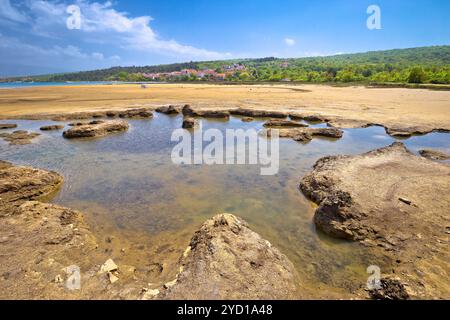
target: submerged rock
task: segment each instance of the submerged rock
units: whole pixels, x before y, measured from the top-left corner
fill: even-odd
[[[230,110],[230,114],[233,115],[245,116],[250,117],[254,117],[259,118],[259,117],[280,118],[285,118],[289,115],[287,113],[278,111],[258,110],[253,109],[237,108],[239,109]]]
[[[0,124],[0,130],[3,129],[12,129],[17,128],[17,124]]]
[[[227,111],[211,110],[193,110],[190,105],[185,105],[182,110],[183,115],[186,117],[197,117],[210,118],[229,119],[231,114]]]
[[[230,214],[220,214],[205,222],[192,238],[189,249],[182,257],[182,271],[157,297],[157,299],[292,299],[296,297],[296,273],[292,264],[289,260],[267,241],[263,239],[256,233],[250,230],[247,224],[242,220]]]
[[[47,126],[44,126],[40,128],[41,131],[45,131],[60,130],[64,128],[64,125],[51,125]]]
[[[250,122],[254,121],[254,118],[250,117],[244,117],[240,120],[242,120],[242,122]]]
[[[122,120],[112,120],[110,121],[93,121],[88,124],[74,127],[64,132],[63,135],[64,137],[69,139],[89,137],[99,137],[107,135],[113,133],[120,132],[128,130],[129,126],[127,122]]]
[[[170,106],[166,106],[158,107],[155,111],[159,113],[168,114],[166,115],[174,114],[178,114],[181,112],[181,108],[179,107],[174,106],[172,105],[168,105]]]
[[[39,133],[30,132],[22,130],[18,130],[20,131],[15,131],[11,133],[0,133],[0,137],[4,139],[6,141],[10,143],[10,145],[23,145],[32,143],[32,139],[33,139],[40,135]]]
[[[182,128],[186,129],[190,129],[194,128],[198,126],[198,122],[195,118],[189,117],[185,117],[183,121]]]
[[[402,143],[397,142],[390,146],[355,156],[333,156],[320,159],[314,166],[313,171],[305,176],[300,183],[300,188],[304,194],[319,205],[314,216],[314,221],[318,228],[331,236],[359,241],[364,244],[379,246],[392,261],[400,261],[395,267],[395,273],[409,275],[401,278],[409,284],[418,297],[449,297],[450,277],[441,273],[439,268],[446,268],[449,249],[440,245],[442,236],[448,223],[448,210],[450,203],[448,192],[450,188],[450,165],[437,163],[415,155],[408,151]],[[432,260],[433,269],[428,263]],[[417,262],[418,255],[422,258]],[[422,270],[423,274],[415,271]]]
[[[450,159],[450,155],[447,154],[441,151],[428,149],[424,149],[419,151],[420,155],[431,160],[446,160]]]
[[[308,127],[308,125],[306,124],[293,121],[289,120],[279,119],[272,119],[264,123],[264,127]]]

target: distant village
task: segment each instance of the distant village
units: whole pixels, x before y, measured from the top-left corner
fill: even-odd
[[[242,64],[234,64],[232,65],[224,66],[219,70],[214,70],[207,68],[201,70],[189,69],[184,69],[180,71],[177,71],[165,73],[143,73],[140,75],[146,79],[158,81],[167,80],[182,80],[188,78],[190,79],[195,78],[201,80],[211,80],[222,81],[229,77],[233,77],[238,73],[246,70],[246,66]]]

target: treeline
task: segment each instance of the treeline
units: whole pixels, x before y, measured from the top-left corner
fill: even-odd
[[[350,82],[381,83],[417,83],[450,84],[450,46],[427,47],[381,51],[353,54],[345,54],[325,57],[282,59],[272,57],[259,59],[246,59],[194,62],[155,66],[135,67],[116,67],[108,69],[84,72],[54,75],[34,78],[35,81],[148,81],[144,74],[177,72],[185,69],[202,70],[208,69],[221,73],[226,73],[226,81],[265,81],[289,81],[318,83],[331,82],[343,83]],[[227,67],[234,64],[245,65],[245,70],[228,72]],[[181,78],[184,81],[200,80],[193,76]],[[202,81],[211,81],[208,77]]]

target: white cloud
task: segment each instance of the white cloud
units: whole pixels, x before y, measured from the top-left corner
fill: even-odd
[[[285,38],[284,41],[286,45],[291,47],[295,45],[296,43],[296,41],[294,39],[290,38]]]
[[[69,35],[73,35],[78,32],[77,36],[83,41],[90,43],[95,42],[100,42],[123,49],[130,50],[136,50],[144,52],[155,52],[166,55],[179,56],[182,58],[194,58],[217,59],[230,57],[231,53],[223,53],[204,49],[182,44],[174,40],[169,40],[161,39],[155,31],[151,28],[150,23],[153,19],[149,16],[130,17],[129,14],[115,10],[111,2],[99,3],[86,0],[78,0],[74,3],[80,7],[81,15],[81,30],[71,30]],[[52,2],[40,0],[29,0],[28,5],[35,19],[33,26],[33,31],[37,34],[42,36],[57,37],[63,32],[67,34],[70,31],[65,28],[68,15],[66,12],[66,5],[58,2]]]
[[[16,22],[20,22],[22,23],[27,21],[27,17],[17,9],[11,5],[10,0],[0,0],[0,17],[4,18],[8,20]]]

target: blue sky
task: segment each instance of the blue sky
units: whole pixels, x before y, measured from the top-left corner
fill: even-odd
[[[94,69],[120,65],[149,65],[184,61],[273,56],[282,57],[299,57],[434,45],[450,44],[450,0],[331,0],[316,1],[288,0],[150,0],[117,0],[113,1],[89,0],[0,0],[0,76],[36,74]],[[370,5],[378,5],[381,11],[381,30],[370,30],[365,26],[369,16],[366,11]],[[80,29],[67,29],[67,19],[71,16],[67,11],[68,5],[76,5],[80,10]]]

